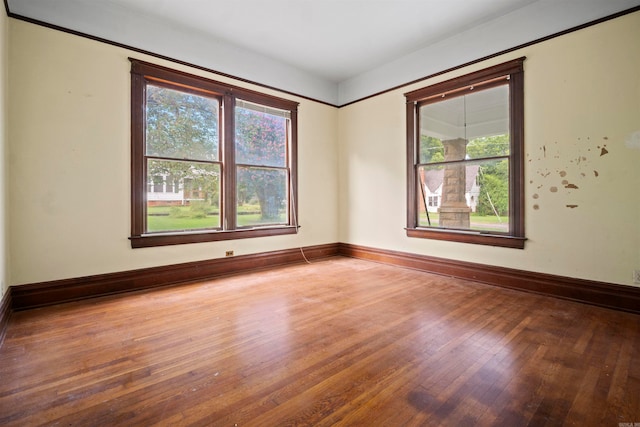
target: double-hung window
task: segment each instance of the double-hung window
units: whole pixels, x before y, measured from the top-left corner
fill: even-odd
[[[518,248],[524,248],[523,179],[523,65],[524,57],[503,64],[404,94],[407,101],[407,236]]]
[[[131,236],[132,248],[289,234],[297,232],[296,192],[297,172],[296,157],[297,103],[132,59],[132,209]]]

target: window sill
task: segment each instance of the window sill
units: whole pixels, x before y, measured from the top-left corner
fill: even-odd
[[[519,249],[524,249],[526,238],[505,235],[491,234],[485,234],[477,232],[470,232],[454,230],[428,229],[424,228],[406,228],[407,237],[424,238],[438,240],[442,240],[465,243],[485,245]]]
[[[272,236],[281,235],[293,234],[297,233],[297,227],[293,226],[278,226],[276,227],[271,227],[244,229],[229,231],[186,232],[178,233],[161,233],[145,234],[138,236],[133,236],[129,237],[132,248],[141,248],[195,243],[219,241]]]

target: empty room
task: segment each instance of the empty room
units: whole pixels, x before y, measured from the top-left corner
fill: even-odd
[[[326,0],[7,0],[0,18],[0,425],[147,426],[640,426],[640,12],[640,0]]]

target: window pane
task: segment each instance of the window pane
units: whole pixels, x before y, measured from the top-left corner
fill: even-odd
[[[420,135],[419,150],[419,163],[423,164],[428,163],[440,162],[444,161],[444,147],[441,140],[438,138],[423,133]]]
[[[418,199],[419,226],[509,233],[509,189],[508,180],[509,166],[508,159],[492,160],[468,162],[441,165],[423,166],[418,167]]]
[[[287,147],[288,119],[279,115],[258,111],[254,108],[236,106],[236,162],[240,164],[281,167],[286,166],[287,156]]]
[[[152,188],[147,194],[147,232],[170,231],[179,231],[216,228],[220,228],[220,165],[190,162],[155,160],[149,159],[147,163],[147,178],[148,188]]]
[[[288,195],[287,174],[286,170],[251,167],[238,167],[237,178],[237,220],[238,226],[246,226],[272,224],[288,224]]]
[[[500,156],[509,156],[510,143],[509,134],[509,85],[503,85],[492,88],[420,106],[420,122],[419,163],[430,163]]]
[[[146,155],[181,159],[218,161],[219,143],[218,121],[219,113],[219,103],[217,99],[200,96],[193,94],[151,85],[147,85],[146,114]]]

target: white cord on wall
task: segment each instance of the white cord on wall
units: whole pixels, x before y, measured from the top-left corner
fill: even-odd
[[[291,208],[292,213],[294,226],[297,234],[299,229],[296,212],[297,210],[296,200],[294,194],[291,176],[291,173],[289,176],[290,180],[289,184],[290,190],[290,194],[292,205],[292,210]],[[307,258],[305,255],[302,247],[299,247],[300,251],[303,258],[307,264],[311,264],[311,263]]]

